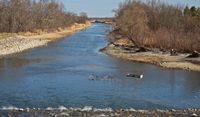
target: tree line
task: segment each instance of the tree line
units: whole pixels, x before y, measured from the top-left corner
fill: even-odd
[[[88,18],[86,13],[82,12],[78,15],[75,13],[68,11],[66,11],[66,9],[62,2],[60,2],[57,0],[0,0],[0,32],[14,33],[23,32],[28,32],[26,31],[34,32],[32,31],[39,29],[44,30],[54,30],[60,27],[65,28],[70,26],[74,23],[85,23],[86,19]]]
[[[186,6],[180,4],[172,5],[166,2],[162,2],[158,0],[148,0],[145,2],[138,0],[127,0],[119,4],[119,8],[114,10],[115,14],[116,27],[113,32],[120,34],[126,37],[133,42],[136,46],[140,47],[144,47],[159,48],[163,50],[169,50],[173,49],[177,51],[184,52],[191,52],[195,50],[200,51],[200,8],[193,6],[190,8]]]

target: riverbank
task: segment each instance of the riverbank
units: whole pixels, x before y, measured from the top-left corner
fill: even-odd
[[[73,26],[53,33],[47,33],[39,35],[26,36],[22,35],[16,35],[8,38],[0,39],[0,56],[11,54],[17,53],[33,48],[47,45],[47,43],[58,40],[59,39],[69,36],[78,31],[83,30],[91,26],[92,24],[90,23],[86,23],[88,24],[80,25],[73,25]]]
[[[100,49],[101,52],[112,56],[116,56],[120,58],[124,58],[124,59],[136,62],[141,62],[148,63],[156,65],[163,67],[175,69],[192,70],[196,71],[200,71],[200,57],[193,58],[187,57],[191,54],[187,53],[183,54],[179,53],[176,54],[178,55],[172,56],[171,57],[171,53],[168,51],[161,51],[157,49],[154,49],[150,51],[146,52],[138,52],[139,48],[131,47],[120,45],[113,44],[109,44],[105,47]]]
[[[200,110],[196,109],[178,110],[173,109],[171,110],[140,110],[142,109],[137,110],[131,109],[126,109],[114,110],[107,108],[109,109],[100,109],[86,108],[82,109],[78,108],[71,108],[59,107],[61,108],[52,109],[54,108],[40,109],[41,108],[35,109],[36,108],[31,109],[27,108],[28,109],[16,109],[18,108],[10,109],[0,109],[0,115],[3,116],[9,116],[7,117],[13,116],[17,117],[26,116],[46,116],[50,117],[61,116],[78,116],[89,117],[94,116],[98,117],[107,116],[113,116],[117,117],[126,116],[132,117],[133,116],[146,116],[150,117],[161,116],[169,116],[174,117],[178,116],[185,117],[196,117],[200,115]]]

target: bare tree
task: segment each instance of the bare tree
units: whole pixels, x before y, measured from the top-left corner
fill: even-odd
[[[57,0],[0,0],[0,32],[10,32],[8,33],[24,32],[38,30],[45,30],[58,29],[56,28],[61,27],[63,28],[71,25],[79,20],[84,23],[87,18],[87,14],[85,13],[81,13],[80,16],[72,12],[66,11],[64,5],[60,2]]]
[[[149,29],[146,23],[148,22],[147,15],[145,11],[141,8],[135,7],[133,9],[129,9],[125,10],[124,11],[122,15],[116,19],[117,26],[120,30],[121,34],[127,37],[137,46],[140,47],[140,46],[144,46],[144,41],[147,36],[148,32],[148,28]]]
[[[87,14],[85,12],[81,12],[79,15],[78,23],[85,23],[86,20],[88,20]]]

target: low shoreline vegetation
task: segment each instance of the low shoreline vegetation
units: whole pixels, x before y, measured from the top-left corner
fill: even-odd
[[[66,28],[71,26],[75,23],[85,23],[85,22],[88,18],[86,13],[82,12],[78,15],[75,13],[68,11],[67,11],[62,2],[60,2],[57,0],[0,0],[0,33],[12,33],[35,32],[39,30],[39,32],[45,30],[52,31]]]
[[[148,0],[145,2],[138,0],[127,0],[119,4],[119,8],[114,10],[115,16],[116,26],[112,33],[124,36],[134,43],[135,46],[142,47],[159,48],[162,50],[170,50],[172,49],[181,52],[187,52],[200,51],[200,8],[194,6],[190,7],[179,4],[175,5],[168,4],[167,2],[161,2],[158,0]],[[116,39],[111,38],[111,41],[116,41]]]
[[[11,36],[0,34],[0,39],[7,38]]]

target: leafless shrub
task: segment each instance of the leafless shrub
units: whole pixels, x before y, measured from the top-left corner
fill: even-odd
[[[81,12],[79,15],[79,17],[77,21],[79,23],[85,23],[86,20],[88,20],[87,14],[85,12]]]

